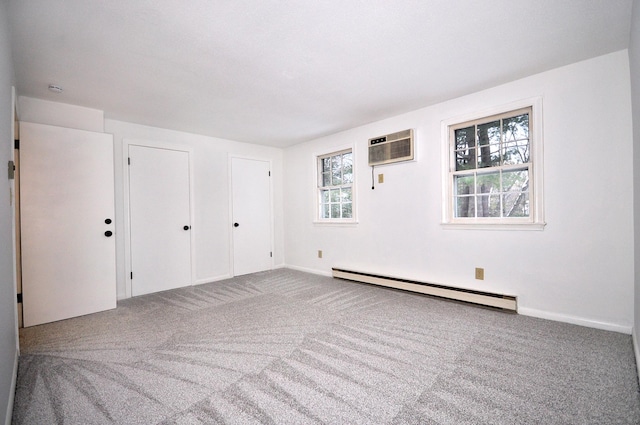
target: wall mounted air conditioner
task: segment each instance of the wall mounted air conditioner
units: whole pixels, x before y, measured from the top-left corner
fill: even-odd
[[[368,162],[369,166],[379,165],[411,160],[414,160],[414,152],[413,129],[406,130],[370,139],[368,142]]]

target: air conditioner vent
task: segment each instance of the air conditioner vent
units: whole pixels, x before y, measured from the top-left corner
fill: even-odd
[[[411,129],[406,130],[374,138],[369,139],[368,147],[369,157],[369,166],[412,160],[414,158],[413,130]]]

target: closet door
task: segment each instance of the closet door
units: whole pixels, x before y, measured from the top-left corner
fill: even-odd
[[[132,295],[136,296],[191,285],[192,281],[191,270],[191,229],[189,152],[134,145],[129,145],[129,198],[131,239],[131,279]]]
[[[112,135],[24,122],[20,124],[20,198],[22,253],[22,281],[24,326],[31,326],[101,311],[116,307],[116,279],[114,221],[114,183],[113,140]]]
[[[272,269],[273,265],[272,252],[272,225],[270,179],[270,163],[266,161],[238,158],[231,158],[231,168],[233,233],[233,274],[237,276]]]

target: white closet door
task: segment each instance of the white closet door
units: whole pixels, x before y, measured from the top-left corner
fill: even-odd
[[[116,268],[115,264],[113,140],[112,135],[24,122],[20,124],[20,168],[22,260],[22,279],[24,326],[31,326],[110,309],[116,307]]]
[[[131,249],[132,295],[134,296],[186,286],[192,284],[191,268],[191,245],[189,152],[134,145],[129,145],[129,164]]]
[[[233,237],[233,260],[234,276],[272,269],[272,233],[271,228],[272,222],[270,184],[270,163],[265,161],[237,158],[231,158]]]

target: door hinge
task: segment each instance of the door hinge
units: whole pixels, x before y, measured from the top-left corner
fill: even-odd
[[[10,161],[12,160],[8,161],[8,178],[9,180],[13,180],[15,177],[15,165],[14,161]]]
[[[269,171],[268,174],[269,178],[271,175],[271,171]]]
[[[17,303],[22,303],[23,301],[22,293],[17,293]]]
[[[19,151],[20,147],[20,141],[19,139],[15,139],[14,142],[14,149],[18,149]]]
[[[271,251],[270,253],[270,257],[272,258],[273,257],[273,253]]]
[[[130,279],[133,279],[133,272],[130,272]]]
[[[131,165],[131,160],[129,156],[128,159],[128,165]]]

